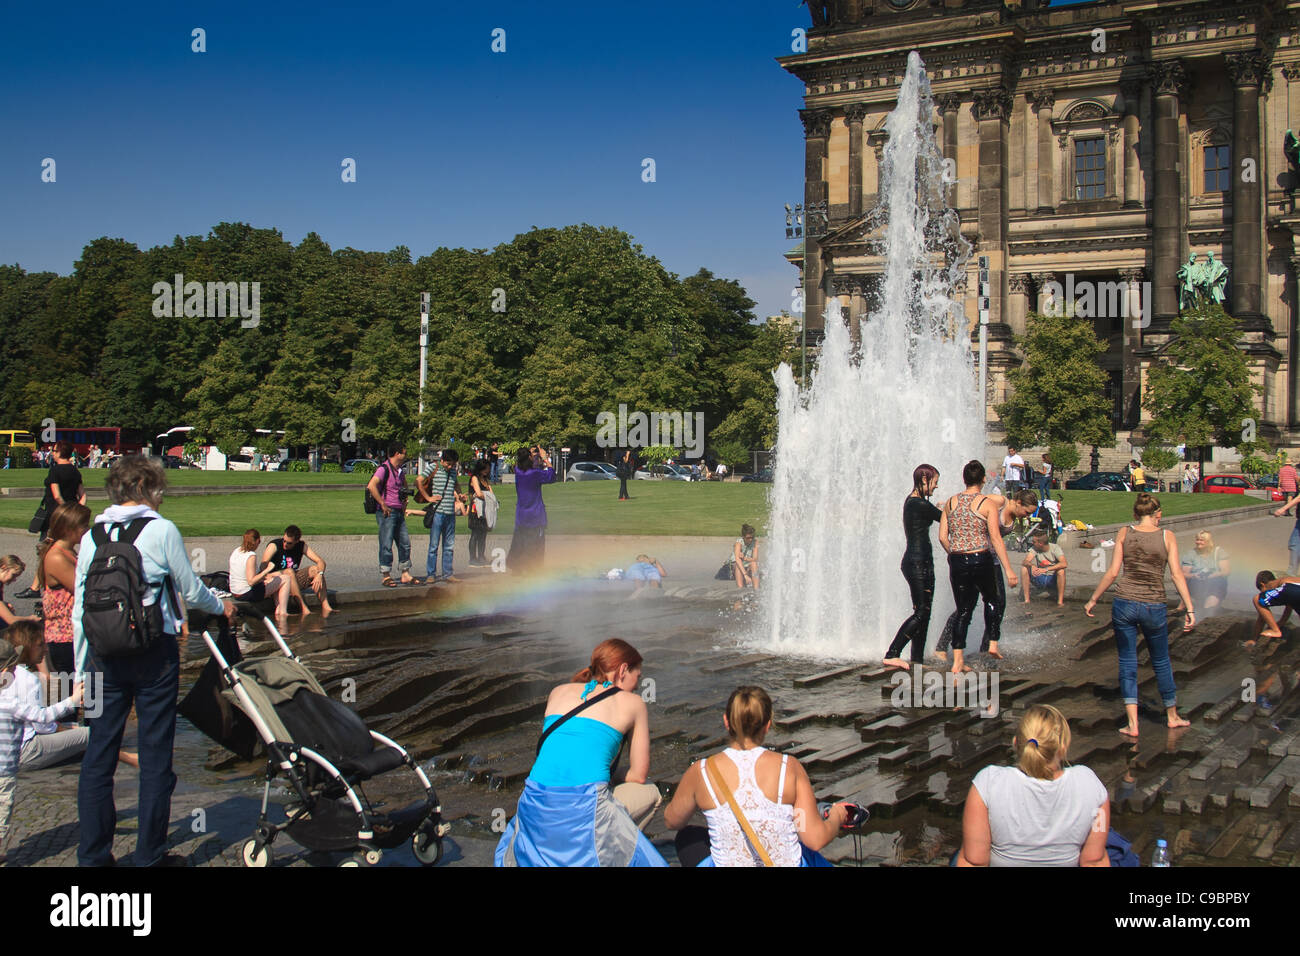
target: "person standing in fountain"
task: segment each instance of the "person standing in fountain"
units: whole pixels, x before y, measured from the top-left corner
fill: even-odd
[[[989,496],[996,510],[1000,536],[1005,536],[1013,529],[1015,521],[1030,515],[1038,508],[1038,499],[1032,491],[1021,490],[1006,498],[995,494]],[[998,649],[1000,637],[1000,626],[1005,613],[1006,601],[1005,583],[1001,574],[995,574],[995,601],[984,603],[984,634],[981,644],[981,651],[999,659],[1003,658]],[[951,645],[958,614],[955,610],[945,624],[936,649],[936,656],[941,660],[946,660],[947,651]]]
[[[1137,635],[1140,629],[1145,639],[1170,728],[1190,726],[1176,711],[1176,691],[1169,652],[1167,613],[1164,574],[1166,567],[1170,570],[1177,591],[1187,609],[1184,631],[1190,630],[1195,624],[1194,608],[1179,560],[1176,541],[1172,533],[1158,527],[1162,515],[1158,498],[1145,492],[1137,496],[1133,509],[1136,525],[1120,529],[1116,536],[1113,559],[1110,568],[1085,606],[1085,612],[1090,618],[1101,595],[1119,578],[1119,583],[1112,605],[1112,619],[1118,651],[1120,687],[1128,720],[1121,733],[1131,737],[1138,737]]]
[[[903,521],[906,543],[901,569],[910,590],[913,608],[912,614],[900,627],[886,654],[883,665],[908,670],[911,666],[900,657],[903,649],[910,641],[912,664],[922,664],[929,624],[935,583],[930,525],[941,520],[943,513],[929,501],[936,487],[939,473],[932,465],[922,464],[913,469],[914,486],[903,507]]]
[[[647,705],[638,693],[643,658],[628,642],[612,638],[596,646],[589,665],[549,694],[536,757],[519,800],[515,817],[507,825],[494,855],[495,866],[667,866],[661,855],[640,831],[653,816],[662,799],[656,787],[647,783],[650,755]],[[612,788],[611,775],[628,735],[631,739],[629,765],[624,782]]]
[[[964,492],[950,498],[945,504],[940,523],[940,542],[948,553],[951,581],[956,607],[952,644],[953,650],[952,673],[958,673],[971,670],[964,663],[965,643],[975,605],[980,596],[990,606],[1005,605],[1005,589],[999,603],[997,563],[1001,563],[1008,583],[1015,589],[1019,580],[1007,557],[1000,529],[997,500],[981,493],[986,475],[984,465],[973,459],[963,467]],[[996,618],[992,632],[986,632],[985,638],[995,656],[1001,613]]]

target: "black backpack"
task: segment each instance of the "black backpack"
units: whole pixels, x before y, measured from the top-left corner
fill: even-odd
[[[98,657],[121,657],[138,655],[150,650],[164,634],[161,603],[163,592],[169,595],[174,612],[180,614],[171,576],[166,577],[160,585],[159,599],[151,605],[144,605],[144,598],[154,586],[145,577],[140,553],[134,543],[152,517],[142,517],[123,524],[95,524],[91,533],[96,549],[84,582],[82,623],[85,636]],[[122,528],[116,541],[110,537],[112,527]]]
[[[378,504],[374,497],[370,494],[367,482],[367,486],[363,491],[363,506],[365,514],[372,515],[378,511]],[[385,461],[380,464],[379,470],[383,473],[379,484],[379,489],[381,497],[385,494],[390,468],[388,462]]]

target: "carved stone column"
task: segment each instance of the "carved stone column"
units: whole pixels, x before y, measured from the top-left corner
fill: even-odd
[[[859,316],[854,307],[854,303],[859,297],[853,293],[860,287],[860,277],[854,275],[837,273],[832,278],[832,288],[837,299],[841,296],[849,296],[850,300],[847,306],[842,304],[840,311],[849,331],[852,347],[856,350],[860,341],[860,333]]]
[[[1007,226],[1007,196],[1004,188],[1004,168],[1006,157],[1008,124],[1013,98],[1005,88],[975,90],[973,107],[979,130],[977,185],[977,219],[983,242],[978,252],[989,257],[990,283],[989,320],[991,325],[1007,322],[1003,307],[1007,297],[1007,278],[1005,265]]]
[[[1293,426],[1300,425],[1300,255],[1290,257],[1292,276],[1291,314],[1289,326],[1287,355],[1288,363],[1288,423]]]
[[[1037,214],[1051,213],[1055,207],[1054,198],[1056,194],[1053,175],[1056,159],[1051,126],[1054,107],[1054,90],[1039,90],[1029,93],[1029,100],[1037,115],[1038,129],[1038,162],[1037,193],[1038,197]]]
[[[1122,83],[1121,89],[1124,100],[1123,141],[1123,155],[1124,185],[1123,204],[1125,208],[1141,208],[1144,200],[1142,188],[1141,167],[1138,143],[1139,138],[1140,120],[1139,114],[1142,85],[1135,81]]]
[[[1141,367],[1136,351],[1141,344],[1143,328],[1143,306],[1150,310],[1150,304],[1144,301],[1142,283],[1146,276],[1146,270],[1142,268],[1122,269],[1119,274],[1127,287],[1126,292],[1128,299],[1127,316],[1123,319],[1121,332],[1122,350],[1122,395],[1120,428],[1130,430],[1139,426],[1141,412],[1140,398],[1141,380]]]
[[[1011,274],[1008,281],[1009,293],[1007,316],[1007,322],[1014,334],[1023,335],[1027,328],[1027,317],[1031,287],[1031,277],[1027,274]]]
[[[1260,318],[1262,275],[1262,218],[1260,179],[1264,171],[1260,152],[1259,93],[1264,67],[1263,56],[1258,50],[1244,53],[1225,54],[1228,72],[1234,86],[1234,124],[1232,178],[1232,220],[1231,311],[1233,316],[1246,321]],[[1243,164],[1247,159],[1254,163],[1254,175],[1244,175]]]
[[[1048,310],[1048,302],[1047,287],[1049,283],[1058,282],[1057,274],[1052,272],[1040,272],[1032,275],[1037,290],[1036,305],[1036,311],[1041,314],[1046,314]]]
[[[1300,78],[1300,63],[1292,62],[1283,65],[1281,71],[1287,83],[1287,98],[1288,108],[1287,125],[1293,130],[1300,126],[1300,90],[1295,90],[1293,95],[1294,85]],[[1290,163],[1285,163],[1289,170],[1287,176],[1288,188],[1292,190],[1300,189],[1300,174],[1289,169]]]
[[[832,114],[824,110],[801,110],[800,115],[804,125],[806,139],[805,154],[805,206],[826,201],[828,193],[824,172]],[[805,303],[805,326],[811,339],[817,339],[823,330],[823,315],[825,304],[821,247],[817,239],[806,237],[806,273],[804,277]],[[811,220],[806,216],[805,224]]]
[[[1179,165],[1179,98],[1185,94],[1187,81],[1183,63],[1177,59],[1155,63],[1153,72],[1155,91],[1154,143],[1155,147],[1154,194],[1154,318],[1162,323],[1176,317],[1178,310],[1176,275],[1179,264],[1181,236],[1180,196],[1181,180]]]
[[[951,160],[954,170],[957,164],[959,111],[961,100],[961,93],[945,93],[937,96],[935,102],[941,113],[943,129],[942,152],[945,160]],[[950,206],[956,206],[957,202],[956,182],[953,182],[946,200]]]
[[[849,133],[849,158],[848,181],[849,213],[854,217],[861,215],[863,210],[863,122],[868,111],[865,104],[852,104],[847,107],[845,112]]]

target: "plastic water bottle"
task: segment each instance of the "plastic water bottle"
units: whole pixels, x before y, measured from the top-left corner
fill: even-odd
[[[1171,867],[1171,856],[1167,845],[1167,841],[1163,839],[1158,839],[1156,845],[1151,864],[1154,867]]]

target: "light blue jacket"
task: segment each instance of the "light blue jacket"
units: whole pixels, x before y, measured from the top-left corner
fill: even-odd
[[[223,613],[224,605],[216,593],[201,582],[191,566],[181,534],[174,524],[146,505],[128,506],[112,505],[96,519],[95,524],[125,522],[137,517],[148,516],[154,518],[143,530],[134,543],[141,554],[143,570],[147,580],[156,587],[170,574],[177,594],[188,608],[218,614]],[[82,613],[85,578],[97,549],[89,530],[81,539],[76,571],[76,583],[72,618],[77,677],[87,672],[89,645],[82,630]],[[181,634],[181,620],[167,598],[162,602],[162,617],[165,633]],[[157,587],[144,597],[145,605],[152,605],[158,599],[161,588]]]

